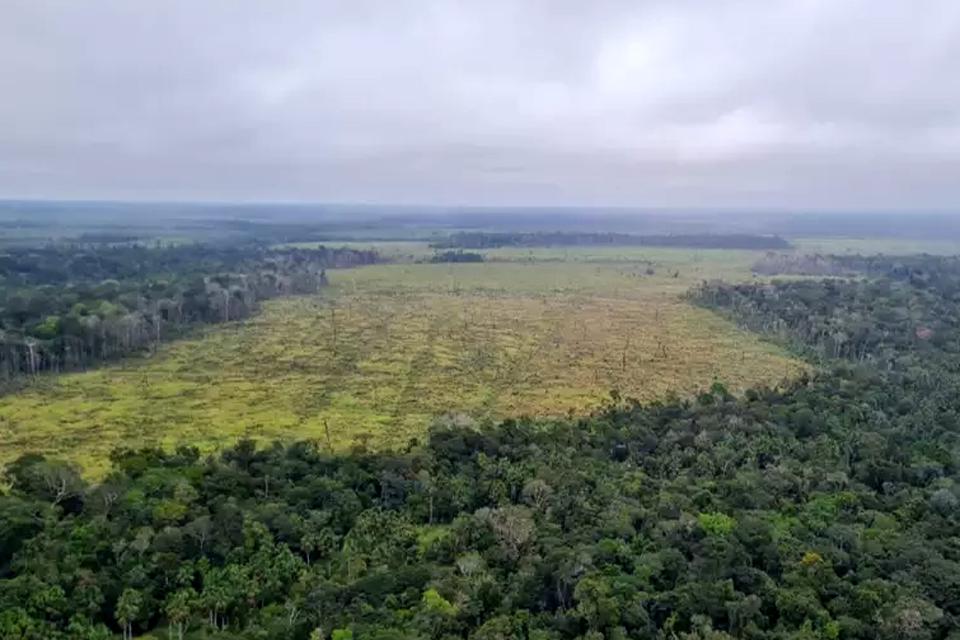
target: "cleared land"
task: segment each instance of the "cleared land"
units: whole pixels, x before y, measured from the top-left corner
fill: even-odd
[[[27,391],[0,400],[0,463],[24,451],[43,451],[75,460],[96,476],[110,451],[119,446],[192,444],[209,450],[242,436],[269,439],[285,437],[310,438],[340,449],[364,440],[374,447],[403,445],[439,416],[452,412],[482,419],[516,415],[557,415],[597,406],[614,390],[649,401],[672,391],[693,393],[719,380],[735,391],[796,375],[805,365],[704,310],[688,306],[679,296],[694,282],[708,277],[745,278],[756,252],[612,249],[584,249],[502,251],[490,256],[502,261],[477,264],[391,264],[330,273],[332,286],[323,296],[272,300],[257,317],[241,324],[211,329],[200,337],[167,345],[157,355],[90,372],[43,379]]]

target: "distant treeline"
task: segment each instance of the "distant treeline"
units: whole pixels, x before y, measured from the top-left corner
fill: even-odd
[[[762,333],[818,359],[843,358],[859,362],[868,359],[885,370],[916,365],[935,348],[951,355],[951,373],[960,367],[957,318],[960,314],[960,258],[919,255],[900,257],[878,256],[837,256],[830,259],[838,269],[868,275],[872,278],[785,281],[761,286],[750,284],[705,283],[692,293],[692,298],[701,305],[721,311],[748,329]]]
[[[462,250],[449,250],[435,253],[431,258],[429,262],[436,263],[475,263],[484,261],[484,257],[482,254],[473,252],[465,252]]]
[[[860,272],[875,277],[883,277],[903,281],[922,289],[934,289],[952,296],[960,294],[960,256],[935,256],[920,254],[907,256],[887,256],[883,255],[863,256],[834,256],[834,260],[852,271]]]
[[[97,283],[107,279],[124,280],[162,279],[191,274],[210,274],[220,272],[246,272],[265,262],[316,260],[328,267],[346,267],[374,263],[378,258],[376,251],[321,247],[314,249],[269,249],[261,246],[241,245],[236,246],[192,244],[162,246],[128,245],[100,247],[77,244],[52,244],[39,248],[22,247],[12,248],[0,254],[0,288],[27,286]]]
[[[452,234],[446,239],[433,243],[432,247],[440,249],[452,248],[483,249],[506,247],[592,246],[640,246],[713,249],[787,249],[792,246],[780,236],[741,234],[690,234],[668,235],[639,235],[620,233],[533,232],[508,233],[494,232],[460,232]]]
[[[136,235],[120,233],[106,232],[84,232],[77,237],[77,242],[95,244],[128,244],[138,242],[141,238]]]
[[[798,255],[787,253],[780,253],[768,252],[765,256],[756,261],[752,267],[753,272],[762,275],[798,275],[821,276],[846,276],[853,275],[857,270],[832,256],[826,256],[818,254],[808,254]]]
[[[751,269],[756,273],[764,275],[850,276],[859,275],[909,281],[916,286],[924,287],[933,282],[940,287],[955,286],[955,276],[960,270],[960,257],[936,257],[923,254],[907,256],[888,256],[880,254],[871,256],[852,255],[848,256],[809,254],[776,253],[771,251],[754,263]]]
[[[181,246],[149,248],[141,246],[99,247],[59,246],[12,250],[0,256],[0,384],[47,371],[75,370],[151,347],[193,325],[237,320],[249,316],[262,300],[281,295],[314,292],[326,283],[325,269],[375,263],[376,252],[347,249],[271,249],[249,246],[233,248],[190,244]]]

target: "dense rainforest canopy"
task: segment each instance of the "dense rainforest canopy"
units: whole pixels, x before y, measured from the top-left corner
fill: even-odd
[[[0,637],[24,639],[137,637],[147,632],[209,638],[559,640],[640,638],[863,639],[955,639],[960,618],[960,399],[960,271],[957,261],[924,257],[903,261],[879,259],[858,265],[874,278],[745,285],[708,284],[692,294],[695,300],[791,346],[822,364],[821,372],[780,389],[759,389],[734,398],[719,383],[696,398],[642,406],[613,394],[608,407],[592,416],[552,421],[511,420],[489,426],[437,425],[427,440],[395,453],[332,455],[311,441],[259,449],[246,440],[212,458],[190,449],[116,452],[112,473],[101,483],[88,486],[72,467],[27,455],[7,468],[8,493],[0,497]]]

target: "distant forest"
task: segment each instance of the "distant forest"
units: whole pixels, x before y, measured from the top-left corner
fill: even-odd
[[[447,239],[435,242],[430,246],[443,248],[485,249],[507,247],[638,246],[714,249],[788,249],[792,246],[782,237],[776,236],[741,234],[688,234],[666,235],[638,235],[622,233],[533,232],[512,233],[506,232],[471,232],[452,233]]]
[[[909,279],[921,284],[934,278],[944,278],[943,273],[958,268],[960,257],[939,257],[935,259],[924,255],[902,256],[892,256],[875,255],[871,256],[849,255],[840,256],[813,254],[778,253],[771,251],[756,261],[752,266],[752,272],[764,275],[782,275],[890,277],[900,279]]]
[[[0,256],[0,384],[43,372],[75,370],[152,347],[196,324],[237,320],[249,316],[262,300],[281,295],[314,292],[326,283],[325,269],[369,264],[379,259],[375,252],[350,249],[271,249],[259,246],[237,246],[189,244],[167,246],[113,245],[52,245],[36,248],[10,248]]]
[[[484,255],[474,252],[465,252],[462,250],[449,250],[447,251],[438,251],[430,258],[430,262],[435,263],[475,263],[484,261]]]

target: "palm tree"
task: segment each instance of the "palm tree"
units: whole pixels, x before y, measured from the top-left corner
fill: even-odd
[[[117,602],[115,613],[115,618],[122,625],[123,640],[130,640],[132,637],[132,623],[138,616],[143,603],[143,595],[138,591],[133,589],[127,588],[122,593]]]

